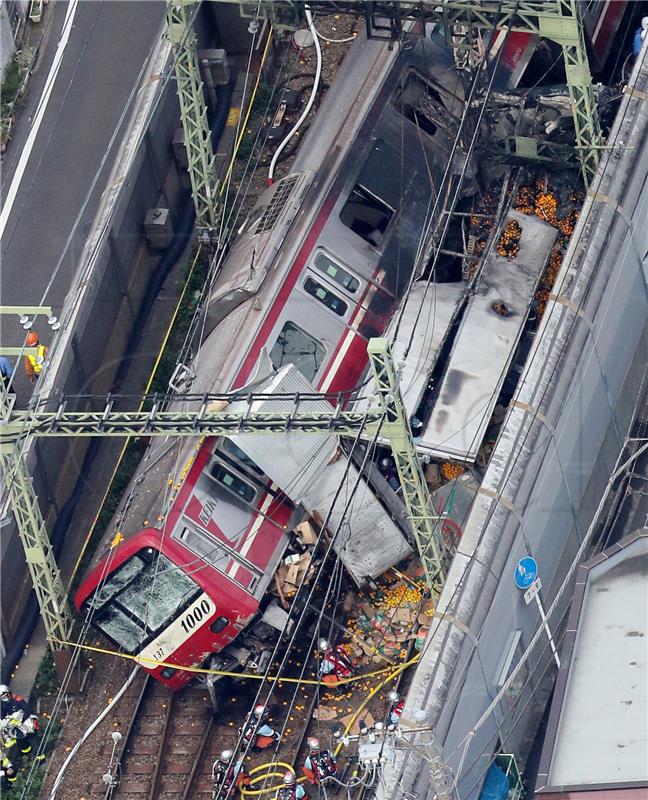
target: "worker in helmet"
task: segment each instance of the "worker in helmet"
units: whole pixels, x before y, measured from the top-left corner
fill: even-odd
[[[388,697],[390,704],[387,716],[387,726],[388,730],[393,730],[399,722],[404,706],[404,698],[401,698],[397,691],[390,691]]]
[[[308,751],[303,768],[303,773],[307,780],[313,785],[319,786],[322,782],[331,777],[337,777],[337,765],[335,759],[329,750],[325,748],[321,748],[319,740],[314,737],[310,737],[307,741]]]
[[[22,711],[25,719],[32,714],[31,708],[28,702],[21,697],[12,693],[8,685],[1,684],[0,687],[0,719],[4,719],[18,710]]]
[[[268,723],[268,716],[264,705],[259,704],[247,715],[243,726],[239,729],[239,733],[245,741],[251,742],[253,752],[258,752],[280,742],[280,734],[273,729]]]
[[[0,750],[0,786],[7,788],[13,785],[17,779],[17,773],[15,768],[11,761],[4,750]]]
[[[11,729],[21,754],[26,755],[32,752],[34,744],[37,738],[39,727],[38,717],[32,713],[31,705],[21,696],[13,694],[8,686],[3,684],[0,688],[0,720],[6,720],[11,718]],[[36,756],[36,760],[44,760],[45,756],[41,754]]]
[[[233,761],[234,754],[232,750],[226,749],[221,754],[218,760],[215,761],[212,767],[212,774],[213,786],[212,795],[213,799],[229,797],[230,790],[234,787],[238,789],[250,787],[250,776],[242,760]]]
[[[37,348],[37,355],[33,355],[29,354],[24,356],[24,366],[27,377],[33,383],[41,372],[44,361],[48,352],[48,348],[41,344],[38,335],[35,331],[30,331],[26,339],[26,347]]]
[[[304,798],[308,799],[309,796],[303,787],[297,784],[296,777],[293,771],[287,771],[283,777],[283,786],[279,787],[275,795],[275,800],[304,800]]]
[[[324,683],[335,684],[339,679],[351,677],[355,673],[355,668],[345,647],[342,645],[331,646],[327,640],[323,638],[318,641],[318,649],[320,654],[319,673],[319,677]]]

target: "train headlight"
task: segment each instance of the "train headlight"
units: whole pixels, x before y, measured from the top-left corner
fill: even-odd
[[[172,678],[176,674],[178,670],[172,667],[165,667],[161,672],[161,677],[168,680]]]

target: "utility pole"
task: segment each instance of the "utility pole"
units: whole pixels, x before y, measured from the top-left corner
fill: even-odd
[[[196,225],[199,231],[210,238],[217,226],[217,189],[214,173],[214,155],[196,49],[196,37],[192,29],[188,11],[197,5],[196,0],[167,0],[167,35],[173,49],[177,87],[188,167],[196,213]]]
[[[439,524],[442,517],[434,513],[434,508],[420,462],[414,445],[395,370],[388,340],[384,338],[375,338],[369,341],[368,351],[379,399],[386,418],[382,426],[382,432],[389,441],[397,469],[409,520],[424,570],[427,584],[433,595],[439,596],[445,577],[445,563],[448,559]]]
[[[73,625],[73,620],[46,526],[25,461],[21,440],[16,447],[2,438],[0,442],[0,466],[27,564],[47,636],[54,651],[64,649],[53,640],[69,640]],[[27,330],[33,325],[31,317],[39,314],[48,316],[49,325],[56,330],[59,324],[49,307],[1,306],[0,315],[19,315],[23,328]],[[7,392],[4,382],[0,380],[0,425],[4,431],[12,415],[15,397]],[[2,354],[38,354],[37,348],[2,348]]]

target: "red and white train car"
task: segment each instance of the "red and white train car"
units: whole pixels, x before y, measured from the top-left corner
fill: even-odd
[[[398,48],[359,37],[352,45],[300,148],[291,173],[266,190],[241,228],[210,299],[204,339],[193,365],[192,392],[227,392],[250,384],[271,363],[281,379],[322,392],[343,392],[357,387],[368,368],[366,349],[369,338],[381,334],[407,286],[429,221],[430,201],[438,190],[462,108],[461,90],[447,50],[437,35]],[[137,496],[120,528],[124,541],[102,551],[77,592],[76,605],[121,650],[147,659],[144,668],[176,690],[194,677],[182,667],[210,664],[229,666],[257,661],[269,623],[268,586],[290,542],[287,532],[305,511],[326,513],[346,465],[344,457],[329,465],[324,458],[315,480],[300,483],[297,466],[285,458],[252,458],[241,440],[210,438],[203,441],[173,440],[151,445],[136,476]],[[350,573],[358,581],[378,575],[410,551],[402,531],[362,478],[353,515],[335,546]],[[342,505],[329,520],[332,529],[342,522]],[[359,474],[351,464],[346,480],[352,486]]]

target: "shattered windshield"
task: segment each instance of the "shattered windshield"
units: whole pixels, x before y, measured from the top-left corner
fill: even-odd
[[[200,590],[197,584],[179,568],[163,555],[148,548],[133,556],[116,570],[86,603],[86,607],[94,610],[93,623],[127,652],[132,653],[138,650],[168,624],[196,597]]]

